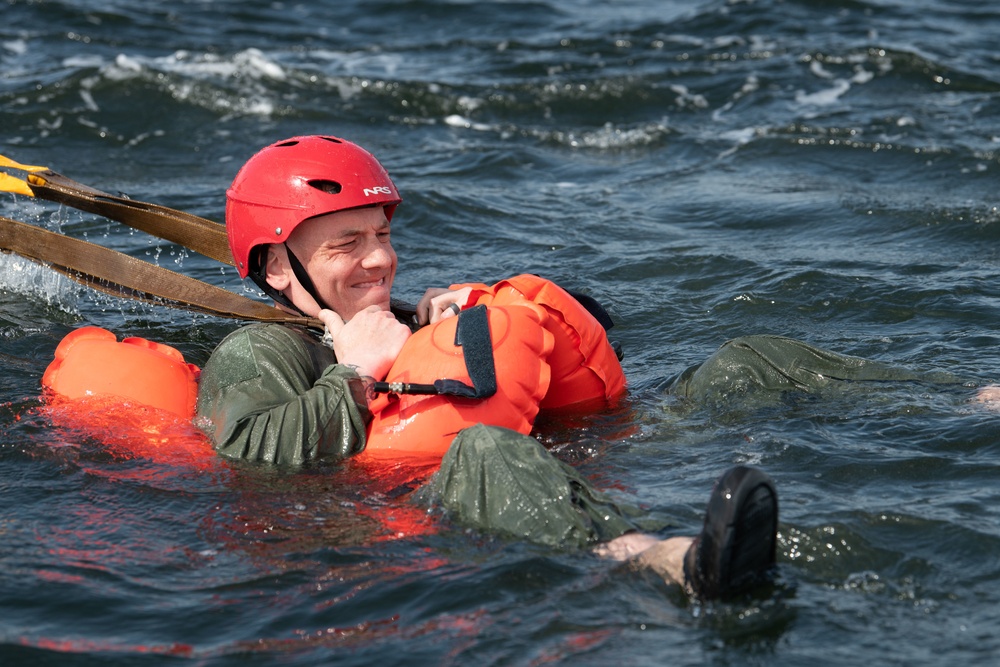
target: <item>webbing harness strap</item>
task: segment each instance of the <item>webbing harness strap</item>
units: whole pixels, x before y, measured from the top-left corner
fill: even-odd
[[[22,165],[6,164],[12,166],[33,170],[24,181],[2,174],[19,188],[8,183],[2,184],[4,189],[22,194],[27,194],[102,216],[157,237],[183,246],[205,256],[230,266],[234,265],[224,226],[211,220],[181,211],[104,192],[78,182],[49,169],[27,168]],[[242,299],[265,307],[251,311],[238,305],[228,308],[229,312],[207,311],[214,314],[242,319],[300,323],[319,329],[324,328],[317,320],[303,316],[288,315],[279,310],[248,299]],[[126,286],[129,290],[102,290],[111,293],[141,298],[139,294],[149,292],[149,288],[131,281]],[[416,314],[414,306],[393,300],[393,312],[404,313],[407,320]],[[160,293],[156,296],[178,302],[178,307],[185,307],[183,298]],[[295,307],[281,295],[269,294],[275,300],[288,306]],[[82,245],[80,252],[87,252],[93,244]],[[159,281],[161,285],[172,280],[168,275]],[[91,273],[74,266],[74,272]],[[124,284],[122,279],[102,279]],[[45,257],[33,257],[38,261],[48,262]],[[83,280],[77,280],[91,286],[97,285]],[[187,287],[197,292],[197,285]],[[213,290],[212,286],[196,281]],[[261,288],[267,290],[255,279]]]
[[[439,379],[430,384],[425,384],[394,382],[375,382],[372,386],[373,393],[447,395],[475,399],[484,399],[493,396],[497,390],[497,383],[492,341],[490,332],[486,306],[481,305],[462,311],[458,316],[455,338],[455,345],[462,348],[463,357],[472,387],[459,380],[449,379]]]
[[[34,196],[102,216],[163,239],[186,247],[205,256],[231,266],[234,262],[229,247],[224,225],[204,218],[173,209],[109,194],[81,184],[50,169],[29,174],[26,181]]]
[[[0,250],[12,252],[49,266],[77,282],[106,293],[169,306],[194,310],[228,318],[299,324],[322,329],[322,323],[311,318],[292,316],[276,308],[90,242],[79,240],[0,216]]]
[[[47,265],[79,283],[109,294],[237,319],[299,324],[322,330],[322,323],[313,318],[291,315],[271,306],[142,261],[101,246],[0,217],[0,250],[13,252]],[[8,175],[2,184],[5,190],[34,196],[105,217],[182,246],[227,265],[234,265],[224,226],[208,219],[165,207],[110,194],[82,184],[49,169],[20,165],[0,155],[0,166],[29,171],[25,182]],[[13,188],[12,184],[20,183],[23,187]]]
[[[321,309],[327,309],[332,310],[320,295],[307,271],[298,258],[293,252],[286,242],[284,246],[289,263],[296,278],[302,287],[316,302]],[[289,301],[288,305],[298,310],[298,307],[293,304]]]

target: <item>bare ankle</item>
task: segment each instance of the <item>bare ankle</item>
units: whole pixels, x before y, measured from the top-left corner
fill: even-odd
[[[675,537],[660,541],[641,553],[636,558],[636,562],[641,565],[652,569],[669,583],[685,585],[684,568],[685,557],[693,541],[692,537]]]
[[[599,556],[619,561],[624,561],[639,555],[660,542],[659,538],[643,533],[627,533],[605,543],[598,545],[594,550]]]

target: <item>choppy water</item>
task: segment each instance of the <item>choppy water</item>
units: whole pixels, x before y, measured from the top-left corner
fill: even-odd
[[[199,364],[234,323],[97,295],[20,259],[0,256],[0,358],[5,366],[0,415],[0,664],[548,664],[989,665],[1000,659],[1000,446],[1000,415],[968,402],[975,386],[1000,380],[998,207],[1000,62],[995,46],[1000,9],[972,0],[435,2],[7,0],[0,5],[0,147],[9,158],[50,167],[95,187],[221,219],[224,190],[239,166],[257,147],[299,133],[328,132],[351,138],[378,154],[405,195],[393,231],[401,259],[397,295],[413,299],[427,286],[535,271],[600,297],[616,316],[632,390],[628,409],[575,425],[546,424],[540,435],[598,483],[693,531],[714,476],[729,464],[748,460],[771,472],[782,495],[780,577],[775,593],[750,605],[693,606],[649,575],[613,567],[582,553],[560,553],[463,532],[413,511],[384,484],[347,465],[288,472],[221,463],[202,469],[121,458],[105,444],[56,429],[37,413],[39,380],[58,340],[75,326],[93,324],[174,344]],[[728,337],[761,332],[788,334],[835,350],[960,375],[968,386],[863,388],[817,399],[792,398],[771,406],[682,406],[659,389],[667,378],[704,359]],[[4,196],[0,213],[99,242],[235,291],[244,290],[234,272],[98,218],[19,197]]]

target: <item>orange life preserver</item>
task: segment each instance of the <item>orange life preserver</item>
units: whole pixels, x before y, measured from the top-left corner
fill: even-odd
[[[182,353],[173,347],[141,338],[126,338],[120,342],[113,333],[102,328],[89,326],[72,331],[65,336],[55,350],[55,357],[43,374],[42,385],[48,395],[44,411],[56,425],[86,434],[100,440],[117,453],[127,456],[139,456],[157,461],[207,466],[216,456],[207,438],[190,423],[195,413],[200,371],[197,366],[185,362]]]
[[[487,308],[487,316],[493,350],[497,392],[486,399],[463,398],[443,395],[380,394],[370,404],[373,420],[368,430],[366,456],[382,458],[442,457],[458,430],[482,421],[528,433],[539,409],[539,404],[549,388],[550,370],[546,360],[552,351],[553,337],[540,323],[548,316],[542,307],[526,302],[522,304]],[[462,350],[455,342],[458,317],[445,319],[419,330],[408,339],[385,379],[391,383],[429,383],[446,378],[471,383]]]
[[[551,386],[539,405],[543,409],[557,409],[601,399],[613,400],[625,390],[626,379],[616,353],[609,342],[605,330],[576,298],[551,281],[527,273],[501,281],[490,287],[482,284],[472,284],[473,292],[469,300],[477,305],[501,305],[522,303],[528,301],[543,307],[549,316],[542,324],[554,337],[553,351],[547,359],[551,372]],[[467,285],[453,285],[453,290]]]
[[[379,394],[370,405],[373,417],[363,458],[427,463],[441,458],[460,429],[482,422],[529,434],[540,409],[557,409],[599,400],[613,400],[624,391],[625,377],[601,324],[572,296],[548,280],[525,274],[489,286],[482,284],[452,285],[452,289],[473,288],[465,309],[483,307],[496,389],[488,398],[466,398],[448,395]],[[133,453],[155,458],[169,446],[161,434],[179,419],[188,424],[195,414],[200,371],[175,348],[138,337],[118,341],[113,333],[97,327],[85,327],[69,333],[59,345],[41,383],[55,400],[49,402],[62,423],[101,432],[119,431],[118,441]],[[387,375],[387,383],[429,384],[444,379],[473,384],[462,347],[455,340],[461,315],[425,327],[410,337]]]
[[[48,366],[42,378],[42,386],[59,396],[69,399],[102,396],[111,396],[167,411],[181,418],[191,419],[195,412],[200,371],[195,365],[186,363],[181,352],[171,346],[136,337],[126,338],[119,342],[112,332],[98,327],[88,326],[73,331],[65,336],[55,350],[55,358]]]
[[[486,306],[496,368],[497,394],[487,399],[468,399],[437,395],[380,394],[370,405],[373,415],[365,456],[379,458],[442,457],[457,431],[477,423],[502,426],[528,434],[540,409],[556,409],[599,400],[613,400],[625,390],[625,378],[616,354],[608,341],[605,330],[575,298],[551,282],[532,275],[522,275],[488,286],[484,284],[452,284],[451,289],[473,287],[467,306]],[[429,383],[445,377],[469,382],[462,351],[454,342],[457,318],[447,318],[420,330],[407,341],[388,374],[387,382]]]

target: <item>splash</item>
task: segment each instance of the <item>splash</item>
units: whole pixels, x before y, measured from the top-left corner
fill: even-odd
[[[68,278],[54,271],[29,260],[13,254],[0,254],[0,290],[8,291],[36,298],[67,313],[79,314],[78,303],[84,288]]]

